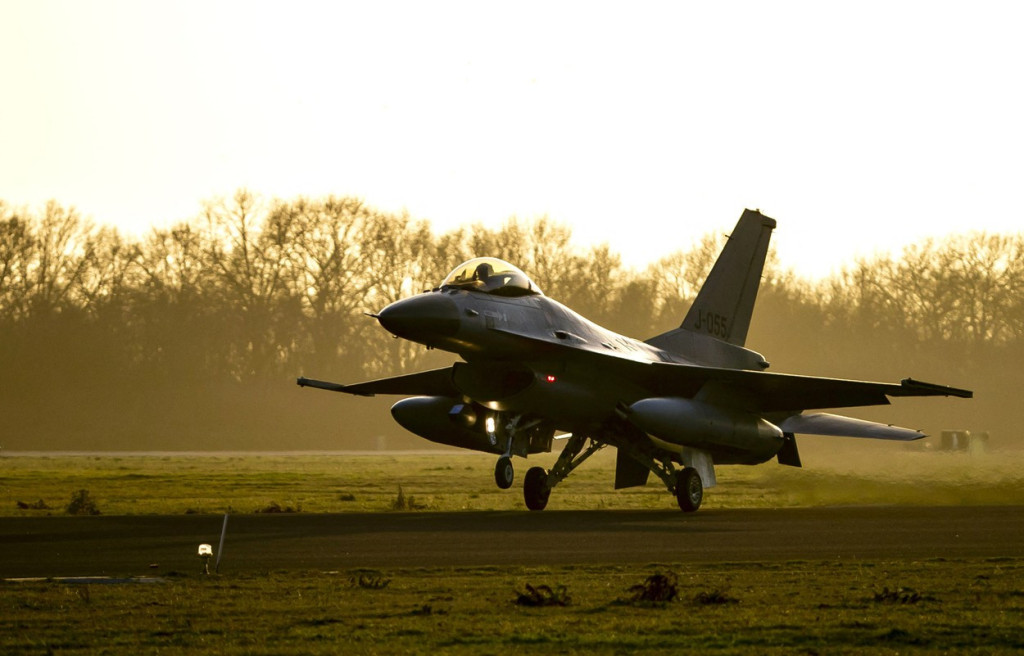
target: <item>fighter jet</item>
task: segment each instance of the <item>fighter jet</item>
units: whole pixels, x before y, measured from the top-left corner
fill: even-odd
[[[590,456],[607,445],[617,449],[615,489],[645,485],[651,473],[659,478],[685,512],[698,510],[706,487],[716,485],[714,465],[759,464],[775,457],[781,465],[801,466],[795,435],[804,434],[912,441],[926,436],[918,431],[825,413],[804,414],[808,410],[889,404],[889,397],[922,396],[972,397],[972,391],[906,379],[897,384],[770,373],[764,356],[744,347],[775,219],[747,209],[742,215],[679,328],[643,341],[619,335],[594,323],[547,296],[522,270],[500,259],[482,256],[459,265],[433,290],[392,303],[373,316],[394,336],[459,355],[461,360],[446,368],[348,385],[298,378],[299,385],[363,396],[386,394],[407,396],[390,409],[396,421],[412,433],[438,443],[496,454],[495,480],[499,488],[511,488],[515,476],[511,457],[550,452],[557,436],[565,443],[552,469],[529,468],[522,484],[525,504],[530,510],[544,510],[552,490]]]

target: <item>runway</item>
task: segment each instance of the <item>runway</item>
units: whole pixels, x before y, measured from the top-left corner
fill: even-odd
[[[785,509],[703,510],[690,515],[674,511],[590,511],[409,513],[234,515],[229,518],[221,565],[221,573],[285,570],[342,570],[354,568],[399,568],[522,565],[545,565],[812,560],[908,560],[938,558],[1024,557],[1024,507],[878,507],[874,506]],[[211,543],[216,550],[224,516],[186,515],[174,516],[0,518],[0,578],[76,576],[150,576],[199,571],[198,544]]]

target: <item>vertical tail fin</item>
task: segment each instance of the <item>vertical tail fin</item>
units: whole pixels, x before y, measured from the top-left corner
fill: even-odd
[[[709,335],[731,344],[743,346],[746,339],[765,261],[772,230],[776,227],[776,220],[749,209],[744,211],[680,327],[689,331]]]

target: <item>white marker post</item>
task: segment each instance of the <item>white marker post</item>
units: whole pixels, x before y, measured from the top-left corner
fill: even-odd
[[[219,569],[222,556],[229,514],[225,512],[219,544],[218,542],[217,557],[215,567],[215,573],[219,574]]]

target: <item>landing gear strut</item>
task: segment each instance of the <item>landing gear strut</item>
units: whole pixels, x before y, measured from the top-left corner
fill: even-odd
[[[643,447],[643,442],[639,440],[620,439],[611,443],[621,451],[624,451],[637,462],[646,466],[650,472],[662,480],[668,491],[676,497],[680,509],[685,512],[696,512],[703,501],[704,482],[699,471],[692,463],[701,459],[691,454],[689,459],[684,458],[684,463],[692,464],[677,470],[671,459],[653,449]],[[702,456],[710,486],[714,486],[715,480],[710,456],[701,452],[696,452],[696,456]]]
[[[585,450],[589,437],[574,435],[569,438],[565,447],[554,465],[549,472],[545,472],[542,468],[538,467],[531,468],[527,473],[524,482],[524,500],[529,510],[543,510],[546,506],[552,489],[571,472],[594,453],[604,447],[604,444],[592,440]]]

